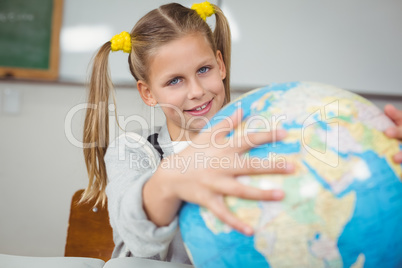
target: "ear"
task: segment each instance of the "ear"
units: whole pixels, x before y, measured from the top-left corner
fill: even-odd
[[[152,96],[149,85],[144,81],[140,80],[138,80],[137,84],[137,88],[141,97],[145,104],[146,104],[149,106],[155,106],[157,102],[156,101],[154,97]]]
[[[217,50],[216,55],[216,57],[217,61],[221,76],[222,80],[226,78],[226,68],[225,63],[224,63],[222,54],[220,50]]]

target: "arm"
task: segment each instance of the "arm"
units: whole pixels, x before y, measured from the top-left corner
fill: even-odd
[[[126,256],[130,251],[133,256],[145,258],[155,258],[164,260],[168,248],[177,230],[178,223],[176,219],[168,225],[161,227],[156,226],[152,221],[149,221],[143,209],[142,190],[145,183],[152,175],[159,161],[159,155],[148,145],[138,146],[138,139],[134,139],[130,137],[126,138],[123,134],[113,143],[109,146],[105,159],[108,177],[108,181],[106,192],[108,199],[108,208],[111,225],[113,229],[114,240],[116,248],[113,254],[114,257]]]
[[[272,173],[283,173],[292,172],[293,168],[289,163],[287,170],[277,168],[267,169],[248,167],[237,167],[233,165],[236,154],[240,154],[251,148],[250,144],[257,146],[274,140],[275,136],[279,139],[285,136],[285,132],[255,133],[245,135],[240,139],[231,137],[235,145],[216,148],[220,146],[211,146],[207,148],[196,148],[195,144],[215,144],[219,145],[227,143],[226,135],[241,121],[241,113],[235,113],[229,120],[225,120],[213,127],[211,132],[199,134],[191,145],[178,155],[165,158],[154,174],[144,186],[143,195],[144,209],[149,219],[159,226],[166,226],[176,217],[182,200],[204,206],[214,213],[218,218],[232,227],[246,234],[252,234],[252,229],[234,216],[224,203],[224,196],[229,195],[251,200],[281,200],[285,194],[279,190],[263,190],[241,184],[234,179],[237,175]],[[229,166],[222,168],[201,165],[196,163],[197,154],[202,156],[204,160],[211,159],[228,159]],[[186,169],[179,169],[180,160],[190,163]],[[219,131],[225,129],[228,131]]]
[[[396,125],[395,127],[391,127],[386,130],[385,129],[385,134],[389,137],[398,139],[402,141],[402,111],[397,109],[392,105],[391,104],[387,104],[384,109],[385,113]],[[402,151],[401,151],[396,154],[395,154],[393,158],[396,163],[402,163]]]

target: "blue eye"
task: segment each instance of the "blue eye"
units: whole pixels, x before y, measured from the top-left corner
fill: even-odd
[[[208,72],[210,69],[209,67],[201,67],[198,72],[198,73],[202,73],[200,74]]]
[[[168,85],[174,85],[178,84],[181,80],[181,79],[176,77],[176,78],[173,79],[168,82]]]

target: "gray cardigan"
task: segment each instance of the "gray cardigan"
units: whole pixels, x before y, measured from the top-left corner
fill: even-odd
[[[178,225],[178,218],[176,217],[168,226],[158,227],[152,222],[148,220],[143,208],[142,197],[142,190],[145,183],[153,174],[160,162],[160,156],[153,146],[145,139],[151,132],[143,133],[143,136],[132,132],[121,135],[109,145],[105,158],[108,180],[106,191],[108,202],[108,208],[111,225],[113,229],[115,248],[112,257],[125,257],[130,256],[174,262],[192,264],[185,250]],[[158,141],[163,151],[165,156],[173,154],[173,146],[166,124],[159,131]]]

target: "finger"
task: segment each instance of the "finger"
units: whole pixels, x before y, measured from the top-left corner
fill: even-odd
[[[238,175],[249,175],[272,174],[287,174],[295,172],[296,167],[294,163],[288,160],[282,156],[277,156],[271,159],[266,159],[254,157],[248,157],[236,159],[232,167],[233,174]]]
[[[241,121],[242,117],[242,108],[237,108],[229,117],[225,116],[221,116],[223,117],[217,116],[213,117],[213,120],[222,120],[215,125],[211,127],[212,122],[211,121],[208,123],[208,127],[204,128],[199,135],[195,136],[198,138],[192,140],[191,146],[201,145],[203,147],[206,145],[216,144],[218,145],[222,143],[222,139],[228,135]]]
[[[238,153],[234,153],[233,155],[227,155],[226,157],[222,157],[220,161],[213,162],[209,160],[209,168],[214,169],[219,168],[229,170],[232,175],[249,175],[272,174],[285,174],[294,173],[296,169],[296,164],[289,160],[284,156],[279,154],[275,154],[269,155],[265,158],[244,156]]]
[[[217,138],[221,138],[226,137],[229,133],[231,131],[237,127],[240,123],[242,119],[243,112],[241,108],[238,108],[228,117],[225,116],[220,122],[213,127],[212,126],[212,131],[216,137]],[[218,117],[214,117],[218,120],[221,119]],[[221,130],[226,130],[224,131]]]
[[[384,132],[389,138],[402,139],[402,125],[398,127],[391,127],[385,130],[385,132]]]
[[[287,134],[286,130],[280,129],[279,130],[267,131],[266,132],[248,133],[244,136],[234,137],[234,142],[238,144],[235,145],[239,148],[240,152],[243,152],[251,148],[257,147],[262,145],[265,144],[275,142],[281,140],[287,136]]]
[[[282,190],[278,189],[263,190],[253,186],[245,185],[236,180],[230,179],[216,179],[214,180],[210,180],[210,184],[209,186],[213,191],[223,195],[233,196],[244,199],[251,200],[255,200],[276,201],[284,199],[284,193]]]
[[[384,111],[387,116],[399,126],[401,126],[402,124],[402,111],[397,109],[392,105],[391,104],[387,104],[384,108]]]
[[[393,158],[394,162],[398,164],[402,164],[402,151],[399,152],[393,156]]]
[[[217,218],[228,225],[232,228],[244,234],[249,236],[253,234],[253,228],[240,220],[230,211],[226,205],[223,200],[223,197],[218,197],[221,199],[216,202],[210,202],[210,203],[207,207]]]

